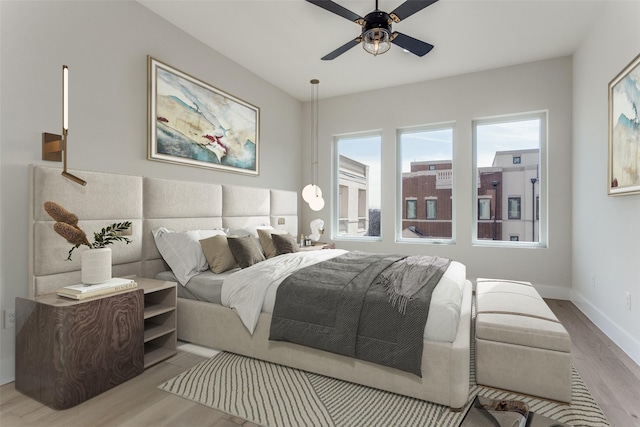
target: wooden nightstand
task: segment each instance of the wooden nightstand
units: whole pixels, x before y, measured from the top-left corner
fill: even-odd
[[[138,284],[137,288],[79,301],[59,297],[54,293],[32,299],[16,298],[16,389],[29,396],[55,409],[65,409],[76,405],[140,374],[145,368],[174,355],[176,351],[176,312],[177,295],[175,283],[141,278],[134,278]]]

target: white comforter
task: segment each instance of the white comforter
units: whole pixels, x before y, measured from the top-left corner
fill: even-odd
[[[334,249],[299,252],[275,257],[239,271],[229,276],[224,280],[221,296],[222,304],[235,310],[250,333],[253,334],[261,312],[272,313],[275,302],[277,288],[284,279],[297,270],[346,253],[346,250]],[[429,314],[424,335],[425,339],[437,341],[452,342],[457,330],[463,288],[466,277],[466,267],[458,262],[452,262],[433,292]]]

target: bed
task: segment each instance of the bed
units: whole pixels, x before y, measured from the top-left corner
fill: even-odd
[[[209,229],[234,230],[255,230],[263,226],[279,228],[294,236],[298,235],[298,193],[287,191],[78,171],[89,183],[85,188],[62,178],[59,169],[35,166],[31,170],[32,192],[30,200],[33,225],[30,231],[30,296],[53,292],[59,287],[80,281],[79,261],[59,261],[59,253],[66,253],[68,245],[51,230],[53,224],[41,207],[46,200],[56,201],[77,215],[83,228],[90,230],[112,220],[131,220],[133,244],[118,247],[113,256],[113,275],[118,276],[134,274],[144,277],[166,277],[173,274],[158,250],[152,231],[162,227],[178,232]],[[382,365],[292,343],[269,340],[272,313],[267,309],[257,315],[255,329],[252,334],[233,309],[217,303],[215,291],[197,293],[193,283],[178,284],[178,339],[216,349],[228,351],[437,403],[456,409],[464,407],[469,395],[471,284],[465,277],[464,265],[453,262],[445,274],[460,288],[460,304],[453,317],[458,326],[445,334],[443,325],[451,322],[451,312],[437,316],[439,308],[432,304],[425,332],[421,364],[422,377]],[[205,273],[188,279],[194,283],[208,274],[218,279],[218,275]],[[230,270],[226,275],[232,276],[236,271]]]

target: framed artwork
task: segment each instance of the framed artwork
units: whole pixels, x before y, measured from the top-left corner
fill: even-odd
[[[619,195],[640,193],[640,117],[639,113],[640,105],[640,54],[634,59],[609,83],[609,142],[608,195]]]
[[[259,108],[222,91],[187,74],[148,56],[148,159],[255,175],[259,175]]]

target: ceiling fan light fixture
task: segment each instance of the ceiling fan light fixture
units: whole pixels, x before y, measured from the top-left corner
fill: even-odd
[[[382,11],[378,8],[378,0],[375,0],[375,10],[362,17],[331,0],[306,0],[306,1],[344,18],[361,26],[361,32],[359,36],[350,40],[343,45],[321,58],[321,60],[332,60],[343,54],[352,48],[361,43],[365,51],[375,56],[385,53],[390,49],[392,43],[419,57],[426,55],[435,46],[398,32],[392,32],[392,24],[398,23],[438,1],[439,0],[406,0],[390,13]]]
[[[373,28],[364,32],[362,39],[363,48],[369,53],[375,56],[385,53],[391,48],[390,37],[390,32],[385,28]]]

